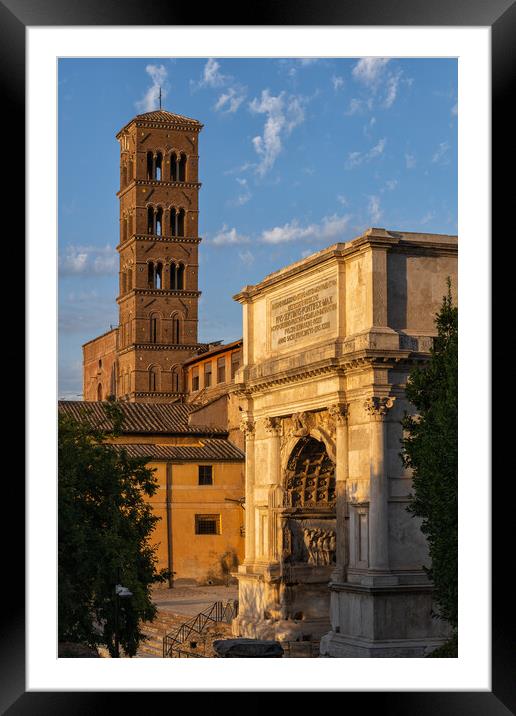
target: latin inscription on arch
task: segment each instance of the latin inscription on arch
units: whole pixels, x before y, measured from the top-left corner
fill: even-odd
[[[337,280],[333,278],[327,278],[317,283],[302,287],[283,297],[273,300],[270,305],[270,345],[272,349],[288,349],[302,343],[307,343],[321,334],[330,333],[337,329]]]

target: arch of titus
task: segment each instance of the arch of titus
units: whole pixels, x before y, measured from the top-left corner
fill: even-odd
[[[434,318],[447,291],[447,277],[451,277],[454,294],[457,286],[457,236],[397,232],[374,228],[348,243],[338,243],[266,277],[259,285],[247,286],[234,298],[243,305],[244,359],[236,385],[244,406],[242,425],[246,437],[245,560],[238,570],[240,612],[232,627],[239,636],[295,640],[321,640],[321,654],[336,657],[420,657],[443,642],[446,637],[445,625],[432,617],[432,588],[421,566],[428,564],[427,546],[418,521],[406,511],[412,481],[400,458],[403,414],[413,410],[404,395],[410,368],[428,359],[435,328]]]

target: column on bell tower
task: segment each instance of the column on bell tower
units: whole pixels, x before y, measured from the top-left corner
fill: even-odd
[[[198,137],[203,125],[199,121],[161,110],[136,116],[117,135],[121,148],[120,188],[118,195],[120,203],[120,242],[117,248],[120,256],[119,317],[119,387],[117,397],[136,402],[171,402],[179,399],[186,388],[183,383],[182,363],[198,350],[198,246],[201,240],[198,234],[199,193],[198,168]]]

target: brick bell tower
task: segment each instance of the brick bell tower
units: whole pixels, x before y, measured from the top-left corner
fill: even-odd
[[[201,240],[198,235],[198,193],[201,185],[198,181],[198,138],[203,125],[199,121],[160,109],[136,116],[116,134],[121,149],[120,170],[120,242],[117,248],[120,257],[119,322],[117,354],[118,362],[117,398],[134,402],[166,403],[178,400],[184,390],[181,363],[202,347],[197,341],[198,323],[198,246]]]

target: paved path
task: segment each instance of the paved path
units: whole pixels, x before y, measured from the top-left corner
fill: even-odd
[[[166,589],[160,588],[152,590],[152,599],[158,608],[160,612],[186,615],[187,616],[194,616],[213,604],[213,602],[220,601],[226,602],[230,600],[238,599],[238,589],[236,585],[227,587],[225,586],[214,585],[207,586],[175,587],[171,589]]]

